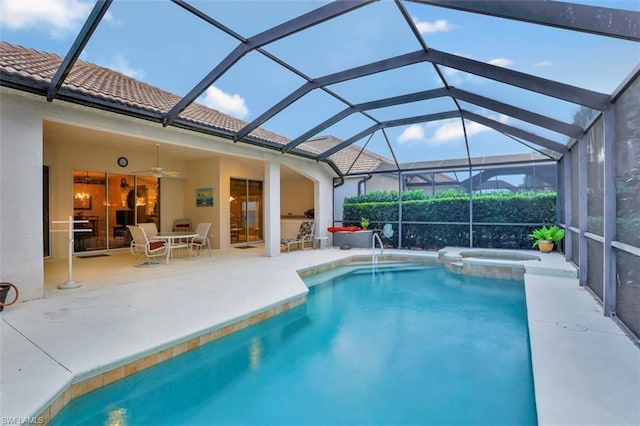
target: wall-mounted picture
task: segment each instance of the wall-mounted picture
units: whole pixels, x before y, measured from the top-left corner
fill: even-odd
[[[81,196],[78,195],[74,196],[74,209],[77,210],[91,210],[92,208],[92,197],[84,194]]]
[[[196,207],[209,207],[213,206],[213,188],[197,188],[196,191]]]

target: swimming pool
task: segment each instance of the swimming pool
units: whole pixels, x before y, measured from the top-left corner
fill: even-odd
[[[426,265],[405,270],[378,270],[362,267],[310,288],[307,304],[73,400],[51,422],[55,425],[84,424],[287,424],[537,424],[530,362],[524,293],[522,281],[495,280],[452,274],[439,265]]]

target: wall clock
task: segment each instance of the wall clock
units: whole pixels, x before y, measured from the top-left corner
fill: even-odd
[[[119,166],[122,167],[126,167],[128,164],[128,159],[125,157],[119,157],[117,161]]]

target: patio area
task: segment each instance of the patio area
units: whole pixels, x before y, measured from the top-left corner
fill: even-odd
[[[76,393],[75,383],[94,377],[104,377],[124,364],[162,354],[173,347],[173,353],[193,349],[185,343],[274,307],[305,298],[307,289],[296,271],[357,256],[370,256],[372,251],[366,249],[345,251],[336,248],[293,252],[274,258],[264,258],[262,247],[216,251],[212,257],[204,254],[193,259],[179,258],[166,265],[135,269],[136,258],[127,252],[74,260],[74,279],[83,282],[82,288],[64,291],[55,289],[57,283],[66,279],[66,265],[47,264],[46,298],[12,306],[2,313],[2,366],[0,411],[3,418],[39,415],[45,408],[44,417],[54,415]],[[577,285],[577,279],[566,277],[570,267],[559,253],[550,253],[527,268],[525,283],[538,419],[540,424],[637,424],[640,417],[637,397],[640,393],[640,351],[612,320],[603,316],[601,307],[587,291]],[[424,258],[435,263],[438,253],[394,250],[385,250],[385,254]],[[258,280],[255,271],[261,271]]]

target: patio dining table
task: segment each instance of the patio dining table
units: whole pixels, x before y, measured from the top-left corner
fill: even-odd
[[[173,232],[166,232],[160,233],[155,237],[162,240],[167,241],[167,264],[171,256],[171,254],[174,249],[185,248],[189,251],[189,258],[191,258],[192,251],[188,243],[191,239],[198,236],[198,234],[194,232],[175,231]]]

